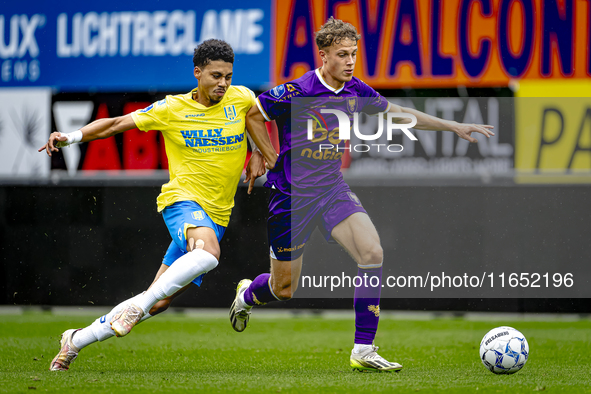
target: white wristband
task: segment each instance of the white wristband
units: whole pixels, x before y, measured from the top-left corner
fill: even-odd
[[[83,135],[81,130],[77,130],[71,133],[62,133],[62,136],[65,136],[67,139],[67,141],[61,141],[56,144],[57,148],[64,147],[69,146],[69,145],[80,142],[82,139]]]
[[[80,142],[82,140],[83,136],[83,134],[81,130],[79,129],[71,133],[66,134],[67,139],[68,137],[68,142],[71,144]]]

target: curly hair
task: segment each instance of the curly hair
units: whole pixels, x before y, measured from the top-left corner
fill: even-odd
[[[356,28],[351,24],[338,19],[335,19],[331,16],[315,35],[315,40],[317,45],[320,50],[327,48],[344,40],[349,39],[356,43],[361,37],[357,32]]]
[[[201,43],[194,51],[193,62],[195,67],[203,68],[213,61],[220,60],[233,64],[234,60],[234,53],[230,45],[226,41],[215,39],[210,39]]]

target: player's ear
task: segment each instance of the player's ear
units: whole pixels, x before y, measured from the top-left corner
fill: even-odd
[[[319,50],[319,53],[321,58],[324,64],[325,63],[327,62],[327,52],[324,50]]]
[[[197,80],[200,80],[202,74],[202,70],[199,67],[195,66],[194,71],[194,75]]]

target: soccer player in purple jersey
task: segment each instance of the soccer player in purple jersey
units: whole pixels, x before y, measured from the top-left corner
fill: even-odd
[[[390,103],[373,89],[353,75],[356,60],[358,35],[354,26],[331,17],[316,35],[316,41],[323,64],[321,68],[308,72],[300,78],[279,86],[260,95],[255,106],[247,113],[247,126],[251,132],[261,135],[266,134],[265,121],[276,120],[280,135],[281,150],[275,168],[268,173],[265,186],[271,188],[269,205],[268,232],[271,260],[271,273],[260,274],[252,281],[245,279],[238,284],[235,300],[230,311],[230,318],[233,328],[240,333],[245,329],[253,306],[290,299],[297,288],[305,245],[314,229],[318,227],[328,240],[338,242],[358,264],[358,276],[368,275],[367,284],[375,276],[381,284],[383,253],[378,234],[371,220],[359,200],[344,181],[340,171],[342,154],[325,153],[317,154],[319,138],[344,147],[326,116],[319,123],[325,122],[323,127],[316,127],[321,137],[308,140],[305,124],[293,103],[303,97],[337,106],[341,105],[357,108],[363,100],[373,113],[384,112],[398,113],[397,122],[406,122],[400,113],[414,115],[417,121],[415,129],[450,131],[471,142],[477,142],[470,134],[477,132],[488,137],[492,135],[492,126],[459,123],[440,119],[409,108],[405,108]],[[355,288],[354,303],[356,332],[350,363],[354,369],[372,371],[400,371],[402,364],[388,361],[377,354],[377,348],[373,344],[379,321],[379,303],[381,286]]]

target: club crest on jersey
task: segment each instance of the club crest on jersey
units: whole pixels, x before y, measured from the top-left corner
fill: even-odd
[[[353,113],[357,111],[358,105],[357,98],[355,97],[351,97],[353,98],[347,98],[347,108],[350,113]]]
[[[282,97],[285,94],[286,90],[284,85],[281,85],[277,86],[270,91],[270,95],[276,99],[278,99]]]
[[[347,193],[349,197],[356,205],[361,206],[361,203],[359,199],[355,194],[351,192],[347,192]]]
[[[226,118],[231,121],[235,119],[237,115],[236,113],[235,106],[233,105],[228,106],[224,107],[224,110]]]
[[[192,217],[197,220],[203,220],[204,218],[204,212],[201,210],[197,211],[192,212]]]

